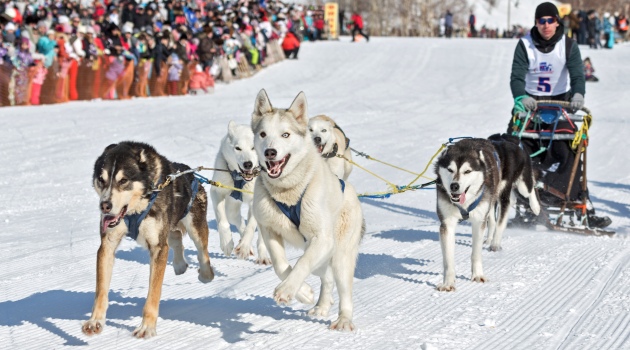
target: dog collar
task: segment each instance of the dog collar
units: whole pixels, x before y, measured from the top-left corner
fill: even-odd
[[[350,140],[346,135],[344,131],[336,124],[335,123],[334,128],[335,128],[339,130],[344,136],[346,143],[346,148],[345,146],[346,151],[348,149],[350,144]]]
[[[466,209],[462,208],[459,204],[455,204],[459,210],[462,217],[462,221],[468,220],[470,215],[470,212],[474,210],[478,205],[480,203],[484,193],[485,186],[483,187],[482,188],[481,193],[477,199]]]
[[[338,145],[339,144],[335,143],[331,152],[324,154],[322,154],[322,157],[325,158],[332,158],[336,156],[338,151]]]
[[[234,183],[234,187],[242,190],[246,182],[240,174],[240,173],[235,170],[234,170],[230,172],[232,179]],[[230,194],[231,197],[239,201],[243,200],[242,196],[242,192],[238,191],[232,191]]]

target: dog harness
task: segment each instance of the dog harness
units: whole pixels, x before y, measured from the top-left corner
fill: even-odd
[[[133,239],[133,240],[137,240],[139,233],[139,227],[141,223],[145,218],[149,212],[158,196],[161,191],[156,191],[151,194],[149,203],[146,209],[140,213],[125,215],[123,219],[128,229],[127,236]],[[185,212],[182,218],[184,218],[190,211],[199,188],[199,182],[195,176],[191,184],[192,193],[191,198],[188,204]]]
[[[300,224],[301,202],[302,204],[303,193],[295,206],[290,206],[284,203],[274,200],[274,201],[278,207],[287,218],[299,229]],[[339,181],[341,186],[342,194],[345,189],[345,182],[339,178]],[[303,239],[306,241],[306,238]]]
[[[234,183],[234,187],[242,190],[246,182],[239,174],[236,170],[234,170],[230,172],[232,179]],[[242,196],[242,192],[238,191],[232,191],[230,194],[231,197],[239,201],[243,200]]]
[[[477,199],[466,209],[462,208],[459,204],[455,204],[459,210],[462,217],[462,221],[468,220],[470,215],[470,212],[474,210],[478,205],[483,197],[485,186],[481,189],[481,193]]]
[[[335,143],[331,152],[322,155],[323,158],[331,158],[336,156],[338,151],[338,145],[339,144]],[[335,124],[334,127],[335,128],[341,131],[341,132],[344,136],[346,143],[346,145],[345,149],[347,150],[349,147],[350,143],[350,139],[346,136],[344,132],[339,126]]]

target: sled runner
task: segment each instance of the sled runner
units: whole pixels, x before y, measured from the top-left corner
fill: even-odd
[[[588,131],[592,121],[591,114],[587,107],[575,112],[569,112],[569,102],[561,101],[540,101],[535,112],[517,112],[511,123],[511,134],[520,138],[522,147],[530,154],[537,177],[537,188],[541,206],[540,216],[535,216],[529,209],[527,200],[517,195],[516,217],[509,223],[513,226],[531,226],[542,224],[553,230],[586,234],[609,235],[615,232],[603,229],[610,224],[610,218],[595,216],[589,197],[587,185],[587,149],[589,141]]]

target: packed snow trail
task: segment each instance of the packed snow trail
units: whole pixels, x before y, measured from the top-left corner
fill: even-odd
[[[590,56],[601,82],[587,85],[586,104],[594,116],[589,153],[589,185],[595,206],[601,214],[611,216],[616,234],[613,238],[550,232],[543,228],[534,231],[507,229],[501,253],[482,252],[488,284],[470,282],[471,227],[463,222],[456,231],[456,293],[439,293],[434,288],[443,279],[434,190],[409,191],[384,200],[362,199],[368,230],[361,246],[354,287],[356,333],[340,333],[326,329],[337,313],[336,303],[327,319],[312,319],[305,315],[308,305],[277,306],[271,296],[279,281],[271,268],[221,255],[214,214],[209,211],[211,261],[217,277],[206,286],[196,279],[196,251],[190,239],[184,239],[190,270],[177,277],[170,266],[166,271],[156,338],[138,341],[130,334],[140,321],[149,281],[148,253],[126,238],[116,255],[106,327],[101,335],[90,337],[81,334],[81,323],[89,318],[94,297],[96,256],[98,245],[98,199],[91,185],[93,163],[107,145],[125,140],[146,141],[171,160],[194,166],[211,166],[230,119],[248,125],[257,92],[264,87],[276,107],[287,107],[300,90],[306,93],[310,115],[327,114],[336,120],[351,140],[352,147],[380,159],[419,172],[448,137],[470,136],[483,137],[506,129],[512,101],[508,83],[515,40],[451,40],[408,38],[374,38],[368,43],[349,43],[348,37],[338,42],[304,43],[298,61],[287,61],[268,67],[250,79],[218,86],[214,95],[116,101],[79,102],[60,105],[0,109],[0,226],[0,345],[11,349],[67,347],[159,349],[191,346],[218,349],[344,349],[419,348],[424,345],[440,349],[627,349],[630,338],[630,246],[627,241],[630,224],[630,161],[627,112],[630,108],[630,66],[626,64],[630,46],[622,45],[607,51],[581,47],[583,57]],[[355,161],[395,183],[407,184],[414,176],[356,156]],[[384,191],[387,185],[356,168],[348,180],[361,192]],[[311,276],[307,281],[318,291],[319,280]],[[300,253],[291,249],[289,258],[294,262]]]

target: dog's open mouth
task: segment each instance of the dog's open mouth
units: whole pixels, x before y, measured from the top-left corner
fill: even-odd
[[[325,148],[326,144],[320,144],[316,145],[316,146],[319,153],[322,153],[324,148]]]
[[[272,178],[276,178],[280,176],[290,157],[290,154],[287,154],[285,157],[278,161],[273,161],[267,160],[266,162],[267,172],[269,177]]]
[[[124,206],[121,210],[118,215],[106,215],[102,216],[102,232],[106,232],[107,228],[112,228],[118,225],[121,221],[125,215],[127,210],[127,206]]]
[[[249,170],[244,170],[239,166],[240,173],[239,175],[247,182],[253,180],[256,175],[257,169],[255,168],[253,168]]]
[[[465,202],[466,198],[466,194],[469,188],[467,188],[464,192],[456,194],[455,193],[451,193],[451,201],[454,203],[458,203],[462,206]]]

